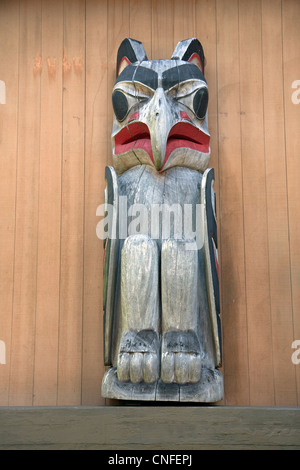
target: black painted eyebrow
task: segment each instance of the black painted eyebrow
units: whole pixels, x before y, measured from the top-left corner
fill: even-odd
[[[127,81],[131,81],[133,80],[141,83],[147,86],[153,90],[156,90],[158,86],[158,76],[157,72],[152,69],[149,69],[145,67],[132,65],[128,65],[117,78],[116,83]]]
[[[204,76],[199,68],[194,64],[186,64],[176,66],[163,72],[162,77],[162,86],[165,91],[176,85],[187,80],[193,79],[197,79],[206,82]]]

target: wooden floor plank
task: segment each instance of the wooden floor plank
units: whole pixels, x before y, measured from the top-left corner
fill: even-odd
[[[184,453],[190,450],[299,450],[300,412],[299,408],[213,407],[135,406],[115,407],[22,408],[16,409],[0,408],[0,449],[103,450],[114,450],[112,457],[116,454],[115,450],[132,450],[133,454],[138,450],[157,450],[162,451],[184,449]],[[201,454],[194,456],[201,459]]]

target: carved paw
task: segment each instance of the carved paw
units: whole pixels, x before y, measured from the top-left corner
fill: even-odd
[[[201,365],[200,346],[199,341],[195,333],[191,331],[186,332],[178,331],[171,331],[164,334],[162,344],[161,377],[162,381],[166,383],[170,383],[174,382],[179,384],[192,383],[196,383],[200,380],[201,372]]]
[[[119,356],[118,355],[117,371],[118,379],[123,382],[129,382],[138,383],[143,381],[147,383],[153,383],[159,378],[159,364],[158,355],[159,345],[158,336],[156,332],[152,330],[143,330],[138,332],[134,331],[128,331],[122,334]]]

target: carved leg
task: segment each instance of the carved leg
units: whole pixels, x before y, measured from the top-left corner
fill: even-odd
[[[174,382],[181,384],[190,382],[195,383],[199,381],[201,372],[200,347],[199,339],[197,335],[197,319],[198,305],[197,296],[198,274],[198,254],[195,242],[187,240],[168,240],[163,242],[161,266],[162,278],[162,327],[163,335],[162,346],[161,379],[166,383]]]
[[[122,320],[122,334],[117,367],[117,373],[120,381],[129,381],[136,383],[144,381],[148,383],[156,382],[159,375],[159,338],[158,334],[159,316],[158,275],[158,266],[159,260],[157,243],[145,235],[133,235],[126,239],[122,250],[121,267],[121,298]]]

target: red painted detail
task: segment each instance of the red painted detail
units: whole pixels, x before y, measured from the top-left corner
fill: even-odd
[[[188,62],[190,62],[194,59],[196,58],[199,62],[201,72],[203,73],[203,65],[200,58],[199,54],[195,53],[194,52],[190,58],[189,58]]]
[[[122,58],[119,65],[118,72],[118,76],[120,73],[120,69],[122,64],[124,60],[126,61],[129,66],[131,63],[127,57],[125,56],[123,57]]]
[[[210,139],[208,135],[204,133],[193,125],[186,122],[180,122],[175,124],[171,130],[168,137],[165,157],[163,166],[164,166],[170,155],[175,149],[180,148],[188,148],[204,153],[209,153],[209,143]]]
[[[191,119],[185,111],[180,111],[180,115],[181,119],[184,119],[189,121],[192,122],[192,121]]]
[[[119,132],[115,137],[115,148],[114,153],[116,155],[137,149],[143,149],[147,152],[153,162],[152,148],[151,145],[150,133],[147,125],[139,121],[135,121],[130,123]]]
[[[138,120],[139,118],[139,112],[137,112],[133,113],[128,119],[128,122],[135,121],[133,120]]]
[[[174,150],[178,148],[189,148],[204,153],[208,153],[210,139],[208,135],[204,133],[193,125],[187,122],[178,122],[171,130],[168,137],[164,162],[163,167]],[[119,133],[115,135],[115,145],[114,154],[117,155],[137,149],[143,149],[148,153],[153,163],[153,158],[150,133],[147,124],[134,120],[125,127],[121,129]],[[130,119],[135,117],[136,112]]]

